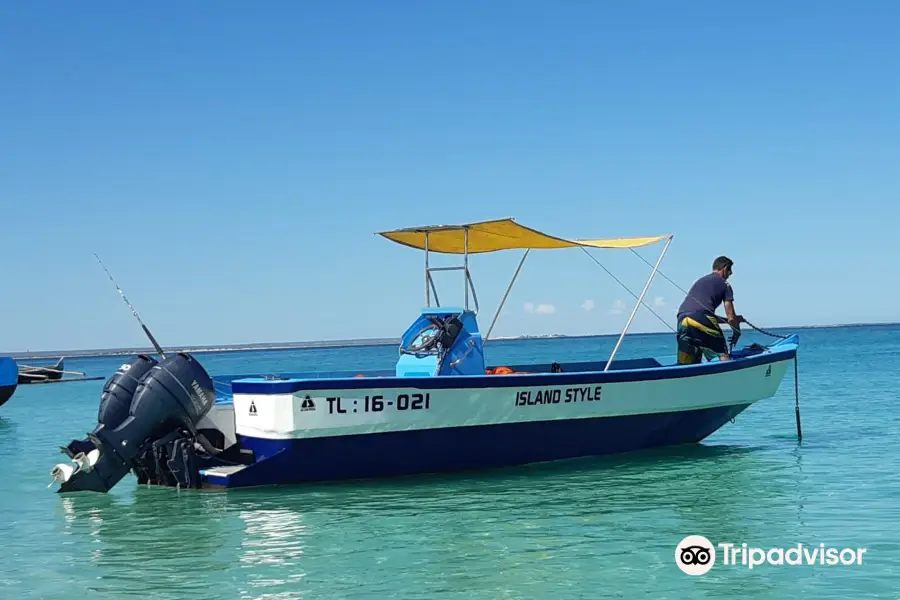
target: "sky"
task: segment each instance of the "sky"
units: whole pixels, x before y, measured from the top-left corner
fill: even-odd
[[[272,2],[256,4],[232,1],[124,3],[5,2],[0,8],[0,351],[36,351],[148,345],[137,322],[94,257],[96,252],[162,345],[203,345],[400,336],[424,303],[423,254],[372,234],[392,228],[513,217],[523,224],[568,238],[675,234],[660,270],[685,290],[722,253],[733,259],[736,310],[759,327],[900,320],[896,263],[900,166],[900,5],[890,2],[566,2]],[[491,335],[617,333],[624,325],[635,299],[579,249],[531,253]],[[511,251],[470,260],[485,332],[522,253]],[[597,250],[592,255],[637,294],[651,269],[630,251]],[[671,325],[683,292],[661,277],[647,291],[646,302]],[[442,303],[462,303],[462,279],[457,271],[437,276]],[[665,324],[641,307],[633,331],[667,331]],[[638,251],[653,264],[660,244]]]

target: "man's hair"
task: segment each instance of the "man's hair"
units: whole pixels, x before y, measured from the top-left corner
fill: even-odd
[[[718,256],[714,261],[712,266],[712,270],[716,271],[730,267],[734,264],[732,260],[726,256]]]

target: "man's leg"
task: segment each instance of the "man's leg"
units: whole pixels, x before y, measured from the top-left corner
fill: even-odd
[[[685,348],[679,344],[678,355],[678,364],[683,365],[699,364],[702,361],[700,349],[696,348]]]
[[[719,348],[713,349],[705,346],[702,350],[704,356],[706,357],[707,361],[711,361],[716,358],[718,358],[723,361],[731,360],[730,354],[726,352],[722,353]]]
[[[677,362],[680,365],[686,365],[699,364],[702,359],[701,349],[692,333],[692,327],[683,319],[676,334],[678,355]]]
[[[717,357],[721,360],[731,360],[725,336],[718,324],[713,318],[709,318],[708,322],[700,321],[687,317],[683,320],[682,325],[689,334],[693,341],[694,345],[698,347],[707,360],[710,361]]]
[[[717,355],[721,361],[731,360],[728,344],[724,333],[721,328],[717,320],[709,316],[709,321],[711,326],[709,329],[708,342],[707,346],[709,350]]]
[[[702,347],[705,356],[709,362],[717,357],[722,361],[726,361],[731,360],[731,358],[723,332],[718,336],[704,335]]]

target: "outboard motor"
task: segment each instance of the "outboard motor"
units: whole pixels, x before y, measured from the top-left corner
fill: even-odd
[[[114,429],[128,417],[131,404],[141,378],[154,366],[158,364],[157,360],[141,353],[120,366],[114,374],[105,383],[101,396],[100,406],[98,412],[98,424],[103,425],[108,429]],[[61,447],[61,451],[77,462],[85,455],[97,449],[90,440],[72,440],[66,447]]]
[[[63,451],[74,459],[74,465],[59,464],[50,473],[62,484],[58,492],[87,491],[107,492],[131,470],[138,474],[139,480],[152,481],[164,479],[170,484],[173,469],[175,483],[179,483],[196,471],[196,460],[192,459],[194,441],[211,453],[218,452],[196,431],[196,425],[213,407],[216,396],[212,380],[203,367],[189,354],[177,353],[159,363],[151,357],[140,355],[120,367],[104,386],[98,417],[99,424],[86,440],[73,440]],[[185,472],[184,465],[195,467]]]
[[[98,412],[98,423],[104,425],[108,428],[114,428],[121,424],[129,415],[131,405],[141,379],[155,366],[159,364],[157,360],[144,354],[140,354],[121,366],[106,383],[101,394],[101,400]]]

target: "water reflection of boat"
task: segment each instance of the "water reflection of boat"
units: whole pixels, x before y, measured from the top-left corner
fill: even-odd
[[[153,490],[136,488],[127,499],[116,495],[74,495],[61,498],[62,528],[68,543],[60,548],[64,554],[71,545],[84,551],[76,554],[76,572],[69,576],[90,586],[91,593],[72,595],[108,598],[123,598],[133,594],[138,587],[146,598],[210,598],[211,581],[196,577],[197,573],[221,573],[233,567],[233,562],[221,552],[229,527],[222,521],[228,499],[221,495],[176,496],[155,494]],[[172,566],[185,564],[193,565],[189,570]],[[59,577],[67,576],[61,567]]]
[[[492,595],[483,588],[500,571],[507,597],[537,597],[536,589],[563,589],[568,585],[581,590],[600,589],[611,581],[632,587],[672,577],[674,545],[686,534],[700,531],[713,540],[728,541],[758,539],[761,521],[790,508],[799,473],[793,456],[744,446],[695,445],[560,463],[549,463],[471,474],[450,474],[309,486],[301,494],[266,487],[229,494],[184,493],[167,495],[158,490],[120,486],[113,495],[62,495],[65,541],[53,550],[59,579],[79,590],[91,588],[93,598],[122,598],[139,586],[151,598],[274,598],[389,597],[398,590],[415,590],[419,597],[443,597],[451,589],[460,596]],[[767,530],[794,539],[800,532]]]

